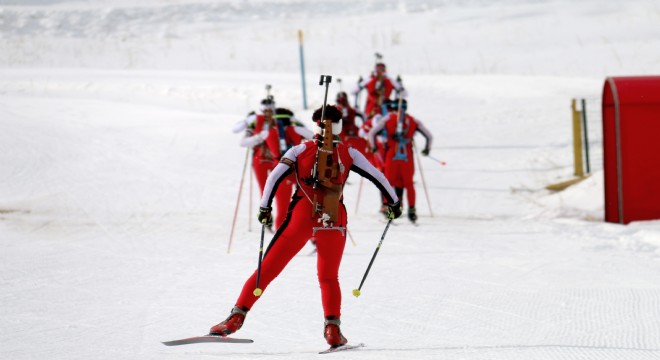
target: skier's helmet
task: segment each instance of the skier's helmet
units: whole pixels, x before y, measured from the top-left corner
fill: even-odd
[[[400,99],[402,100],[396,99],[392,100],[389,100],[389,109],[398,111],[399,107],[399,102],[401,102],[401,106],[403,110],[406,110],[407,108],[407,100],[405,99]]]
[[[323,115],[324,118],[329,119],[334,123],[339,123],[342,119],[342,111],[336,106],[330,105],[326,105]],[[322,124],[321,118],[323,110],[323,106],[315,110],[312,116],[312,120],[317,123],[320,127],[323,127],[323,122]]]
[[[273,96],[270,96],[269,94],[269,96],[261,101],[261,105],[260,109],[262,113],[263,112],[270,110],[270,111],[274,111],[275,107],[275,102]]]

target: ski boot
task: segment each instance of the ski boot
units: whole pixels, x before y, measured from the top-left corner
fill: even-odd
[[[416,210],[415,207],[409,207],[408,212],[408,217],[410,221],[414,224],[418,218],[416,214]]]
[[[339,326],[341,321],[337,318],[330,316],[325,321],[324,336],[327,342],[330,347],[335,348],[345,345],[348,341],[342,334]]]
[[[248,312],[236,306],[231,310],[229,317],[222,322],[212,327],[209,332],[209,335],[215,335],[224,337],[233,333],[239,330],[242,326],[246,316]]]

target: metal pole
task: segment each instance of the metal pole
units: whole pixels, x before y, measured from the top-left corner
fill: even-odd
[[[250,159],[249,172],[250,172],[249,181],[249,201],[248,212],[249,210],[248,218],[249,220],[252,216],[253,194],[253,182],[254,170],[252,164],[252,159]],[[251,221],[248,221],[248,232],[252,231]],[[249,152],[249,147],[248,150]]]
[[[353,295],[358,298],[361,294],[361,288],[363,285],[367,277],[376,257],[383,242],[386,234],[389,228],[392,221],[392,219],[389,219],[380,240],[372,257],[364,275],[358,288],[353,290]]]
[[[303,47],[303,34],[302,30],[298,30],[299,48],[300,67],[301,71],[302,87],[303,105],[303,109],[307,110],[306,84],[305,77],[304,57],[303,54],[304,54]]]
[[[258,297],[263,293],[262,289],[258,286],[260,286],[261,270],[261,266],[263,258],[263,251],[264,239],[265,227],[266,227],[265,223],[262,223],[261,236],[259,252],[258,265],[256,281],[256,286],[253,292],[254,295]]]

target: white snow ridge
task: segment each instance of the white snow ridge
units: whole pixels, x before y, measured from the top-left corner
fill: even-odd
[[[606,76],[660,74],[660,4],[651,0],[509,0],[491,1],[415,0],[329,1],[279,0],[221,1],[147,0],[0,0],[0,359],[315,359],[326,348],[315,258],[304,248],[264,293],[235,337],[255,339],[253,344],[201,344],[166,348],[161,341],[200,335],[227,316],[243,284],[257,265],[259,234],[256,217],[258,188],[246,175],[231,252],[226,251],[246,153],[230,128],[258,106],[269,83],[278,105],[291,108],[309,126],[312,111],[323,103],[323,89],[317,81],[320,74],[333,75],[329,99],[370,74],[376,52],[381,53],[391,76],[401,75],[407,90],[410,114],[422,120],[435,137],[431,155],[447,165],[422,157],[416,169],[418,227],[401,218],[390,228],[358,299],[353,296],[385,227],[378,214],[378,191],[366,181],[358,205],[359,177],[351,176],[344,192],[350,231],[357,245],[347,245],[339,275],[343,293],[342,330],[351,343],[366,343],[365,348],[326,356],[359,359],[561,360],[660,359],[660,221],[644,221],[622,226],[603,222],[603,177],[600,96]],[[570,99],[587,99],[592,177],[560,193],[549,193],[544,186],[573,177]],[[308,109],[303,109],[297,30],[303,30]]]

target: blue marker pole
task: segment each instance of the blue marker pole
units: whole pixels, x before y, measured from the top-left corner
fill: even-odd
[[[302,30],[298,30],[299,48],[300,65],[301,71],[302,86],[303,104],[303,109],[307,110],[306,88],[305,75],[304,61],[303,50],[303,35]]]

